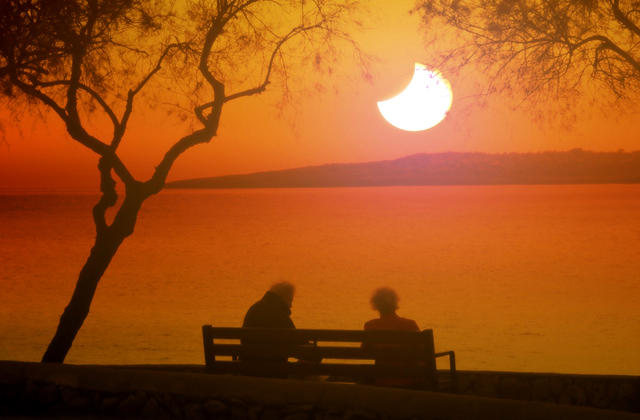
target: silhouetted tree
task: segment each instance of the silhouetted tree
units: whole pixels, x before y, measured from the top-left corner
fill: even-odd
[[[420,14],[428,41],[447,38],[452,44],[434,60],[449,72],[458,71],[468,65],[485,73],[489,79],[483,90],[484,94],[501,93],[529,106],[540,115],[559,111],[561,115],[573,115],[579,99],[586,97],[606,107],[612,106],[619,111],[634,112],[640,90],[640,0],[417,0],[414,11]],[[446,29],[453,29],[453,34],[448,34]]]
[[[72,297],[61,318],[56,332],[43,357],[42,362],[63,362],[88,313],[98,283],[124,239],[132,234],[142,202],[161,190],[176,159],[189,148],[210,141],[217,133],[223,107],[230,101],[262,93],[276,83],[287,99],[296,72],[307,65],[325,71],[345,46],[363,57],[349,34],[360,4],[355,0],[187,0],[176,3],[159,0],[0,0],[0,99],[12,112],[50,110],[63,122],[70,137],[97,154],[101,196],[93,210],[96,232],[95,243],[81,271]],[[123,142],[137,140],[126,136],[127,126],[134,111],[151,105],[179,113],[182,118],[192,117],[192,127],[168,149],[150,178],[144,181],[136,179],[117,152]],[[124,197],[119,207],[116,178],[124,184]],[[114,206],[118,210],[109,224],[105,212]],[[94,127],[103,127],[105,119],[111,128],[97,132]]]

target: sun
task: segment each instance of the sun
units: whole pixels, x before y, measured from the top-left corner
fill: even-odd
[[[453,98],[451,85],[439,71],[429,69],[424,65],[415,62],[414,75],[410,83],[403,92],[388,100],[376,103],[383,117],[392,125],[405,131],[422,131],[434,126],[444,119],[451,107]]]

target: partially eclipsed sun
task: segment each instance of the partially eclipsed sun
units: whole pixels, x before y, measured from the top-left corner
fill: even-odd
[[[391,99],[377,103],[381,113],[388,122],[398,128],[409,131],[420,131],[433,127],[445,118],[452,104],[452,91],[450,83],[438,71],[429,69],[423,65],[416,62],[414,75],[410,83],[403,92]]]

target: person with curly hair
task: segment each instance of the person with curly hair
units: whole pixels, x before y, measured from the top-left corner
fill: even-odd
[[[379,317],[366,322],[364,326],[364,330],[388,330],[411,331],[421,331],[414,320],[398,316],[396,312],[399,308],[398,303],[399,299],[395,290],[389,287],[382,287],[375,290],[372,295],[370,301],[372,308],[379,313]],[[381,377],[373,379],[376,385],[383,386],[405,388],[418,388],[422,386],[423,380],[416,378],[395,378]],[[376,364],[385,364],[394,365],[410,363],[411,362],[393,361],[380,361],[376,360]],[[398,345],[390,344],[386,346],[396,346]],[[369,345],[363,342],[363,346]],[[377,346],[384,346],[380,344]]]

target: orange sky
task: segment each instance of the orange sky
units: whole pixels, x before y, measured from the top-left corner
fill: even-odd
[[[407,12],[413,5],[413,0],[375,0],[368,31],[357,36],[364,50],[381,59],[374,69],[372,84],[362,81],[354,82],[355,72],[340,76],[326,93],[313,98],[300,98],[294,127],[289,114],[279,119],[270,95],[240,99],[226,105],[218,135],[210,144],[196,147],[182,156],[172,170],[170,180],[282,169],[329,163],[360,162],[393,159],[412,154],[452,151],[502,153],[507,152],[531,152],[580,148],[597,151],[640,150],[640,118],[615,120],[596,116],[579,123],[574,133],[546,131],[539,128],[522,114],[512,112],[498,101],[492,102],[492,109],[478,109],[465,118],[456,107],[460,92],[453,80],[454,103],[449,116],[436,127],[420,132],[406,132],[389,125],[379,113],[375,102],[397,95],[408,84],[413,74],[414,62],[423,62],[426,56],[417,16],[409,16]],[[0,144],[0,189],[33,188],[98,188],[97,157],[66,136],[60,123],[53,118],[45,124],[41,121],[20,121],[23,137],[10,122],[5,122],[6,144]],[[160,115],[148,113],[132,120],[130,132],[120,148],[120,154],[141,181],[147,178],[166,150],[185,130]],[[1,115],[6,121],[7,112],[3,109]]]

